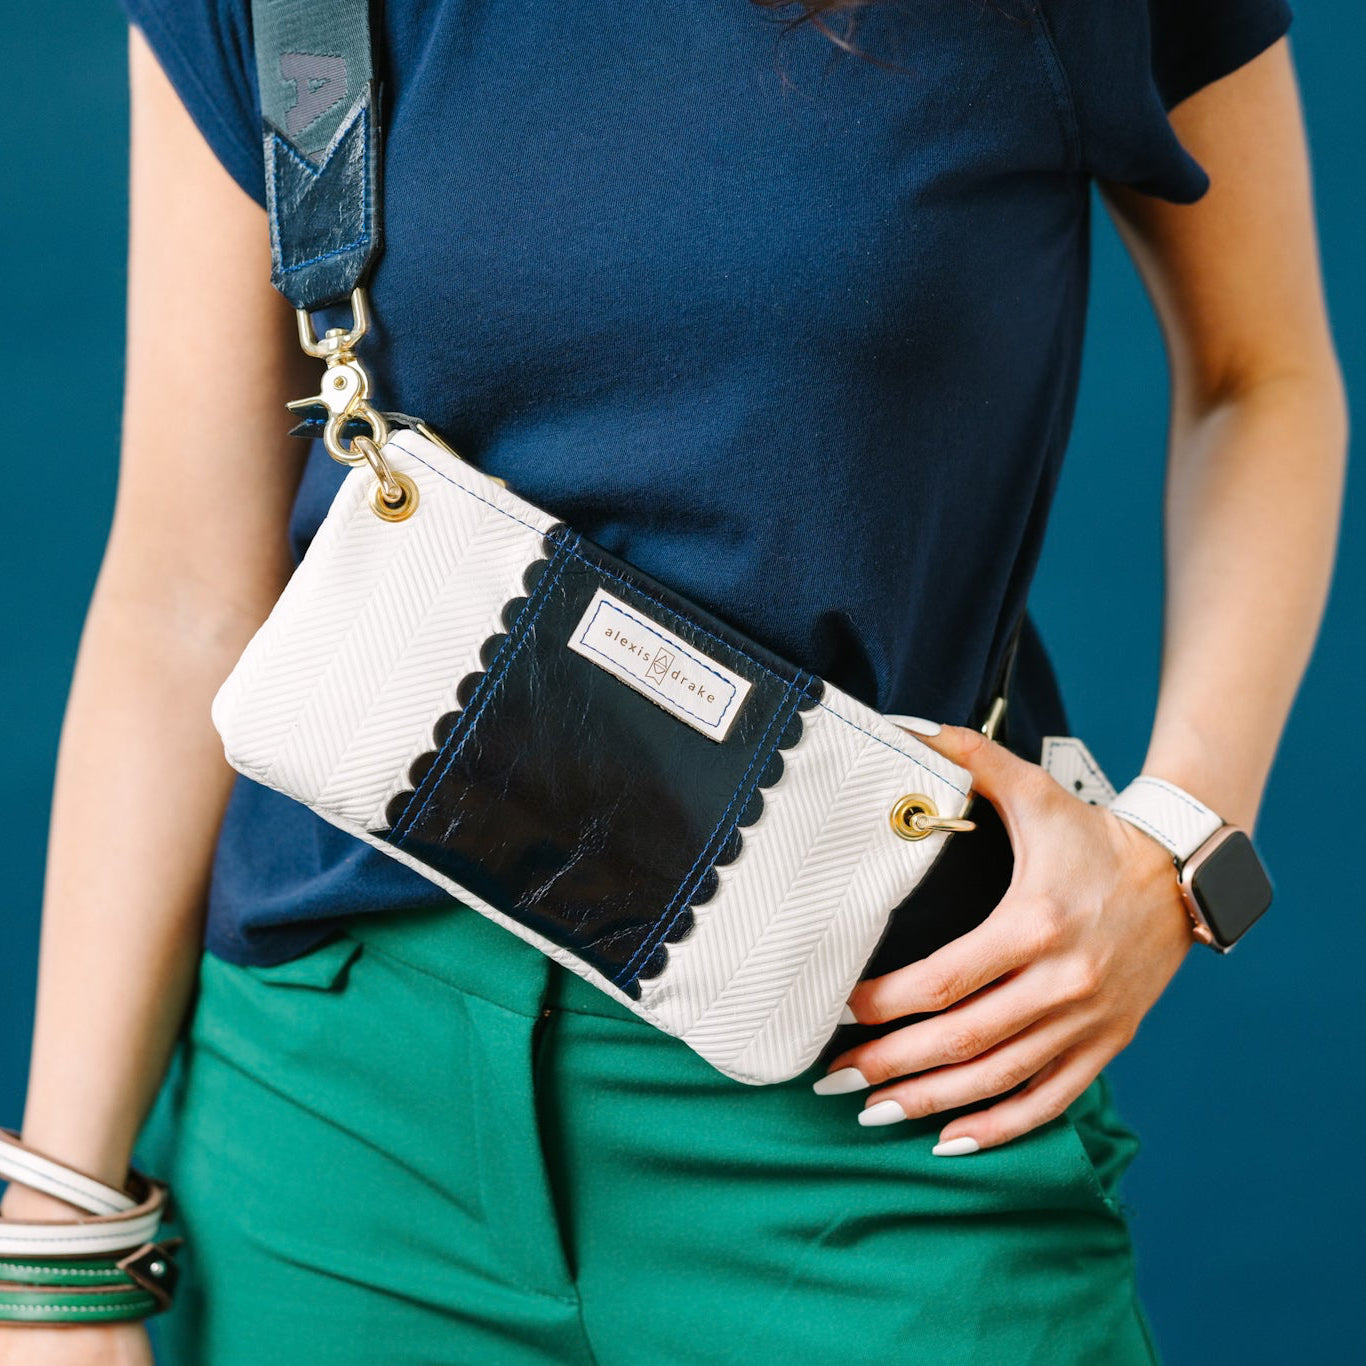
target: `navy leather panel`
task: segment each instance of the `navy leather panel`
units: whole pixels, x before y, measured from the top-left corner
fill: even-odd
[[[634,997],[640,980],[664,969],[668,948],[692,928],[689,907],[714,893],[717,865],[733,859],[783,766],[782,752],[800,740],[803,714],[824,694],[823,680],[788,663],[657,582],[561,525],[543,539],[547,557],[534,563],[523,578],[527,593],[505,607],[502,632],[485,643],[480,670],[460,682],[460,709],[435,722],[433,749],[414,763],[410,788],[391,802],[383,837],[585,961]],[[723,742],[703,734],[568,647],[566,643],[600,586],[752,684]]]
[[[380,246],[379,146],[378,87],[374,81],[366,84],[326,150],[315,161],[303,155],[290,140],[267,122],[264,129],[266,188],[272,247],[272,283],[297,308],[313,309],[344,300],[361,279]]]

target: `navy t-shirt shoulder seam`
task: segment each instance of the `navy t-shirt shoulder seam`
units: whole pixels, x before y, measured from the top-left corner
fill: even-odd
[[[1165,109],[1169,112],[1190,96],[1237,70],[1262,53],[1287,33],[1294,16],[1293,8],[1284,0],[1267,0],[1258,12],[1228,34],[1228,44],[1212,48],[1202,48],[1176,61],[1166,71],[1159,70],[1155,76]]]
[[[1057,47],[1052,30],[1041,4],[1034,2],[1031,6],[1033,21],[1031,27],[1036,48],[1046,71],[1054,96],[1067,154],[1067,169],[1075,172],[1082,167],[1082,139],[1080,121],[1070,79]]]
[[[155,0],[119,0],[129,22],[139,29],[208,145],[236,183],[258,204],[265,208],[264,155],[260,147],[247,140],[230,119],[224,117],[212,93],[205,84],[173,30],[160,19]]]
[[[1256,57],[1286,32],[1294,15],[1286,0],[1128,0],[1107,10],[1104,24],[1088,0],[1037,0],[1038,27],[1046,33],[1069,88],[1078,123],[1080,170],[1097,180],[1124,183],[1144,193],[1178,203],[1194,203],[1209,189],[1209,175],[1181,142],[1167,117],[1177,104]]]

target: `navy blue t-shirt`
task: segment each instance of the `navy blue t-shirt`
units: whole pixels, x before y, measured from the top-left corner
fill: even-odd
[[[1172,105],[1258,54],[1289,27],[1285,0],[903,0],[863,9],[854,41],[882,65],[842,51],[808,24],[782,35],[797,6],[769,12],[746,0],[655,3],[387,0],[378,34],[385,128],[385,247],[370,289],[378,326],[365,348],[380,407],[423,416],[468,459],[598,543],[876,709],[974,723],[1035,568],[1073,412],[1086,314],[1092,178],[1120,181],[1179,204],[1199,199],[1209,181],[1167,122]],[[303,952],[348,913],[441,903],[445,895],[412,871],[326,824],[298,803],[239,778],[223,824],[210,893],[207,948],[230,961],[268,963]],[[124,0],[213,150],[246,193],[265,203],[248,0]],[[1024,635],[1007,742],[1036,759],[1040,735],[1068,728],[1047,657],[1031,625]],[[315,442],[293,515],[293,548],[302,555],[345,473]]]

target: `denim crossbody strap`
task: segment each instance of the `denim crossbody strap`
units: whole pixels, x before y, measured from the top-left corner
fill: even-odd
[[[377,255],[381,238],[379,85],[374,76],[367,0],[252,0],[252,17],[263,129],[265,181],[272,250],[272,283],[296,309],[311,310],[345,299],[361,283]]]

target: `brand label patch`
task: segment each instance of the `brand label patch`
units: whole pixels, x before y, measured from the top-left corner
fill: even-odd
[[[567,641],[569,648],[635,689],[693,728],[715,740],[724,740],[752,684],[603,589],[599,587]]]

